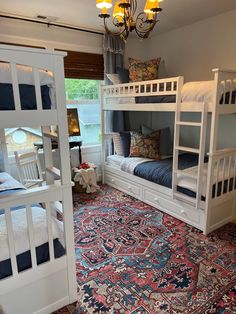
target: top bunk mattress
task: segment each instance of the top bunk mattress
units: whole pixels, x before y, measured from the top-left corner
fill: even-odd
[[[21,110],[36,110],[37,106],[35,86],[33,68],[26,66],[18,65],[16,66],[19,91],[20,100],[21,106]],[[15,104],[13,90],[11,69],[9,64],[7,63],[0,62],[0,110],[15,110]],[[41,94],[42,104],[42,109],[48,109],[55,108],[55,98],[54,79],[52,73],[44,70],[38,70],[38,74]]]
[[[211,81],[203,81],[189,82],[184,84],[181,93],[181,103],[200,102],[204,102],[207,104],[213,104],[215,83],[212,79]],[[165,95],[147,95],[139,96],[135,96],[135,94],[130,94],[122,95],[122,97],[117,96],[115,97],[107,97],[106,101],[108,105],[119,104],[147,104],[154,103],[158,104],[163,103],[169,104],[170,103],[176,103],[176,94],[172,94],[168,95],[168,83],[167,85]],[[220,93],[221,97],[220,100],[220,104],[236,104],[236,80],[233,85],[227,84],[224,87],[223,83],[220,87]],[[160,93],[162,92],[160,89]]]

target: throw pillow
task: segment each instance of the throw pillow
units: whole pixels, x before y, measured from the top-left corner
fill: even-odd
[[[115,133],[112,133],[113,142],[114,146],[114,150],[117,155],[122,156],[123,156],[123,151],[122,147],[120,134],[117,132],[113,132]]]
[[[153,80],[158,78],[158,67],[160,63],[161,59],[161,58],[154,59],[144,62],[132,58],[128,58],[129,64],[129,76],[130,82],[137,82],[142,81]]]
[[[161,129],[157,130],[160,131],[160,154],[163,155],[170,155],[173,153],[171,135],[170,128],[168,127],[166,128]],[[149,135],[154,132],[156,132],[151,128],[143,125],[141,126],[142,134],[145,135]]]
[[[120,78],[121,83],[129,83],[129,70],[127,69],[125,69],[118,67],[117,66],[116,71],[119,76],[119,80]]]
[[[159,147],[160,133],[159,131],[154,132],[149,135],[144,135],[138,132],[132,131],[131,132],[131,138],[130,153],[130,157],[140,157],[154,159],[160,159]]]
[[[130,154],[130,139],[131,141],[130,131],[125,131],[127,132],[123,131],[125,132],[120,132],[120,137],[121,143],[123,154],[124,157],[128,157]]]
[[[112,73],[114,74],[106,74],[107,78],[111,81],[113,85],[121,84],[122,83],[120,79],[118,74]]]

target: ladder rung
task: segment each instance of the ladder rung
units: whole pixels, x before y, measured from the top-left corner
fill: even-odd
[[[181,175],[194,179],[197,179],[198,177],[198,175],[196,174],[190,173],[183,170],[174,170],[175,173]]]
[[[196,198],[193,198],[188,196],[181,193],[176,192],[173,194],[174,198],[185,201],[185,202],[195,205],[196,201]]]
[[[176,123],[177,125],[190,126],[194,126],[201,127],[202,125],[202,123],[200,122],[193,122],[181,121],[177,121]]]
[[[198,154],[200,153],[200,150],[195,148],[186,147],[182,146],[176,146],[175,149],[178,150],[183,151],[190,152]]]
[[[59,176],[57,177],[61,177],[61,173],[60,169],[59,169],[55,167],[47,167],[46,170],[47,171],[54,175]]]
[[[54,140],[58,140],[58,134],[54,132],[43,132],[43,136],[50,138]]]

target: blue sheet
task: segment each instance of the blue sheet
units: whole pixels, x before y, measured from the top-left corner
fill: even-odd
[[[36,103],[36,99],[35,88],[33,85],[19,84],[19,88],[21,104],[21,109],[24,110],[34,110],[37,108]],[[13,92],[12,84],[1,83],[0,86],[0,110],[15,110],[15,108]],[[42,87],[41,85],[41,92],[43,109],[50,109],[51,107],[51,100],[49,94],[49,88],[47,85],[43,85]]]
[[[31,261],[31,256],[30,251],[27,251],[17,256],[17,261],[18,271],[20,272],[25,270],[31,267],[32,266]],[[49,261],[49,248],[48,243],[46,243],[36,248],[36,253],[37,263],[38,265],[43,263]],[[0,263],[0,279],[2,279],[12,275],[12,270],[10,258],[1,262]],[[65,250],[61,243],[60,243],[58,239],[55,239],[53,245],[54,243],[54,254],[55,258],[59,258],[65,254]]]
[[[27,269],[31,267],[32,266],[31,261],[31,256],[30,251],[27,251],[17,256],[17,262],[18,270],[19,272]],[[37,263],[38,265],[45,262],[49,261],[49,248],[48,243],[44,243],[44,244],[36,248],[36,255]],[[6,260],[0,262],[0,279],[7,277],[12,275],[12,271],[10,258]],[[64,248],[58,239],[54,239],[53,243],[54,245],[54,254],[55,258],[59,258],[65,254],[65,250]],[[2,191],[1,190],[0,195],[8,195],[13,194],[19,191],[25,189],[13,189],[11,190]],[[25,207],[24,205],[19,205],[21,206],[16,206],[11,208],[11,212]],[[32,206],[37,207],[41,207],[40,204],[32,204]],[[0,215],[4,214],[4,210],[0,208]]]
[[[162,96],[141,96],[135,97],[135,103],[175,103],[176,101],[176,96],[174,95],[166,95]],[[236,91],[233,91],[232,93],[231,104],[235,104],[236,100]],[[230,92],[227,92],[225,95],[225,104],[229,104],[230,98]],[[223,97],[222,95],[220,102],[220,104],[223,104]]]
[[[151,161],[145,162],[136,166],[134,170],[134,175],[166,187],[168,188],[172,188],[172,175],[173,161],[173,157],[161,160]],[[198,157],[196,154],[186,153],[179,156],[179,169],[184,169],[198,165]],[[188,195],[194,197],[195,193],[189,190],[179,187],[178,190],[183,193]]]

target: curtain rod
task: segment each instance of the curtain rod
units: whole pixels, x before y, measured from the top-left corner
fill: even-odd
[[[105,35],[102,32],[94,31],[81,28],[78,27],[68,26],[65,25],[48,22],[33,20],[29,18],[27,18],[12,16],[4,15],[0,14],[0,18],[4,18],[17,20],[30,22],[34,23],[47,25],[48,27],[53,26],[57,27],[62,28],[79,31],[89,33],[100,35]]]

